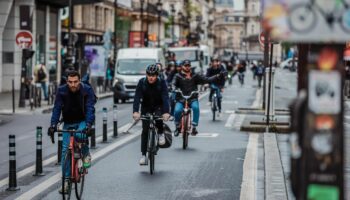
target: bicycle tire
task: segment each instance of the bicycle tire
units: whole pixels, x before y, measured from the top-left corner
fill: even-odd
[[[183,120],[184,124],[182,125],[184,125],[183,130],[183,149],[186,149],[188,145],[188,115],[183,115]]]
[[[290,16],[288,18],[288,24],[292,32],[301,33],[307,33],[313,30],[315,27],[317,23],[317,17],[315,12],[312,8],[312,6],[307,4],[301,3],[291,7],[289,11]],[[309,17],[308,16],[304,16],[305,14],[311,16],[308,23],[307,21],[305,24],[305,19]],[[303,27],[299,26],[301,25],[306,25]]]
[[[81,172],[79,172],[79,169],[77,165],[78,160],[75,160],[76,163],[75,164],[76,169],[75,170],[76,176],[78,176],[76,180],[75,181],[75,193],[77,200],[80,200],[82,196],[84,190],[82,189],[84,189],[85,175],[85,170],[82,166],[83,171]]]
[[[217,102],[217,98],[213,95],[212,104],[212,112],[213,116],[212,114],[212,120],[215,121],[215,117],[217,108],[216,104],[217,106],[216,100]]]
[[[71,177],[65,177],[67,167],[63,167],[62,176],[62,194],[62,199],[65,200],[69,200],[71,198],[72,184]],[[71,153],[69,149],[68,149],[64,157],[64,162],[63,160],[64,165],[62,166],[69,166],[68,169],[70,169],[70,162],[69,162],[71,159]],[[69,180],[68,183],[68,190],[67,195],[64,191],[65,186],[67,178]]]
[[[150,174],[153,175],[154,173],[154,167],[155,161],[154,163],[155,157],[155,135],[154,130],[150,130],[149,133],[151,138],[150,143],[149,159],[150,161]]]

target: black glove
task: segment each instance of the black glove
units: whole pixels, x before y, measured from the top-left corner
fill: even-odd
[[[54,136],[54,134],[57,130],[57,126],[53,125],[51,125],[48,129],[48,136],[50,136],[52,143],[55,143]]]
[[[84,130],[83,129],[83,133],[87,135],[88,136],[90,136],[91,132],[92,126],[91,124],[86,124],[86,126]]]
[[[220,74],[220,78],[222,79],[227,77],[228,73],[227,71],[221,71]]]

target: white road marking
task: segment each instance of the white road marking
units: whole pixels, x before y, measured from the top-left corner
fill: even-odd
[[[228,128],[232,127],[236,116],[234,113],[230,115],[226,122],[225,127],[229,127]]]
[[[262,96],[262,89],[258,89],[256,93],[256,97],[254,102],[253,103],[251,107],[254,108],[262,107],[260,106],[261,102],[260,103]]]
[[[202,114],[206,114],[211,112],[211,111],[207,109],[202,109],[204,110],[200,110],[201,115]]]
[[[17,173],[17,179],[18,179],[27,175],[34,172],[35,170],[35,165],[32,165],[22,170]],[[43,166],[46,166],[56,161],[57,161],[57,155],[55,155],[51,157],[44,160],[43,162]],[[118,129],[118,132],[122,132],[126,130],[126,128],[130,126],[131,124],[132,123],[128,123]],[[0,182],[0,188],[8,184],[8,177],[3,179]],[[96,142],[101,142],[102,140],[102,136],[100,136],[96,138]],[[108,136],[112,136],[113,134],[113,132],[109,132],[108,135]]]
[[[227,110],[225,111],[224,112],[224,113],[228,114],[232,114],[237,112],[234,110]]]
[[[258,135],[256,134],[250,134],[249,137],[246,154],[244,159],[243,168],[243,172],[240,197],[240,200],[255,200],[256,198],[256,193],[257,171],[257,153],[258,139]]]
[[[213,138],[218,136],[220,134],[216,133],[199,133],[195,136],[190,135],[190,137],[196,138],[197,137]]]
[[[61,172],[59,172],[54,175],[48,179],[33,188],[16,198],[16,200],[23,200],[32,199],[39,194],[43,192],[54,184],[60,181],[61,181]],[[94,153],[92,153],[92,157],[93,159],[97,159],[112,151],[128,142],[137,137],[141,134],[141,131],[138,131],[138,132],[128,136],[120,140],[115,142],[100,150]],[[125,125],[122,127],[126,127]]]

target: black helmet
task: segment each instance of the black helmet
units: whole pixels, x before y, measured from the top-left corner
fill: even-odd
[[[155,64],[151,64],[147,66],[146,70],[146,74],[149,75],[158,75],[158,68]]]
[[[173,61],[169,61],[168,66],[176,66],[176,63]]]
[[[187,65],[191,65],[191,61],[189,60],[184,60],[182,63],[183,66]]]

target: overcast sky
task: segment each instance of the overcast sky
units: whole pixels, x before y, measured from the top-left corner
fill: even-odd
[[[234,9],[237,10],[243,10],[244,4],[244,0],[234,0]]]

